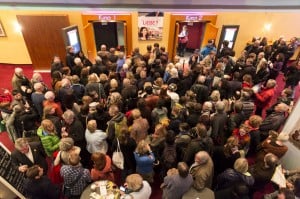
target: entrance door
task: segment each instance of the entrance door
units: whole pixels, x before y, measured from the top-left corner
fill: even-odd
[[[218,28],[214,25],[211,23],[206,23],[204,36],[203,38],[202,47],[203,47],[209,42],[207,41],[211,39],[216,40],[217,35],[218,31]]]
[[[192,52],[196,49],[200,49],[201,45],[201,42],[203,38],[203,31],[205,24],[204,22],[180,22],[179,25],[180,26],[179,29],[182,30],[182,26],[186,25],[187,26],[188,34],[188,42],[186,47],[187,51]]]
[[[124,22],[94,22],[93,24],[95,40],[96,47],[97,51],[99,51],[102,44],[106,45],[108,49],[111,48],[116,48],[116,49],[121,51],[125,51],[125,42],[126,34],[125,36],[126,28]]]
[[[97,51],[99,51],[101,46],[101,45],[105,44],[107,47],[107,49],[112,48],[112,47],[115,48],[118,46],[117,31],[117,26],[116,22],[95,22],[93,23],[95,39],[96,47]]]

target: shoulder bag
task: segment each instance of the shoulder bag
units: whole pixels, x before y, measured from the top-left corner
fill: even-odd
[[[112,159],[113,164],[118,168],[122,170],[124,169],[124,157],[122,151],[121,153],[120,144],[118,138],[116,138],[117,140],[117,147],[116,151],[113,152]]]

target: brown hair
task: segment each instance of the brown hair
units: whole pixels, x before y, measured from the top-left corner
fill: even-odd
[[[80,163],[80,159],[81,159],[79,155],[75,150],[73,151],[71,150],[69,154],[69,164],[72,166],[76,166]]]
[[[227,140],[226,144],[224,146],[224,153],[226,157],[230,157],[232,153],[232,148],[239,146],[238,145],[238,138],[233,136],[230,136]]]
[[[56,131],[55,127],[52,121],[48,119],[44,119],[41,123],[41,126],[43,130],[50,134],[54,134],[55,135],[57,134]]]
[[[39,166],[37,165],[33,165],[33,166],[27,169],[26,174],[27,177],[33,179],[37,176],[39,175]]]
[[[94,168],[100,171],[103,170],[106,164],[106,155],[100,152],[96,152],[92,154],[91,158],[94,163]]]
[[[250,116],[249,121],[249,123],[253,128],[257,128],[261,125],[262,121],[263,121],[261,116],[255,115],[251,115],[253,116]]]

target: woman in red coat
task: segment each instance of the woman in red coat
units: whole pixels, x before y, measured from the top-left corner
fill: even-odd
[[[255,101],[256,109],[255,114],[258,115],[262,116],[265,111],[271,106],[271,101],[275,93],[275,91],[276,81],[272,79],[269,79],[265,87],[262,87],[261,91],[255,93],[256,100]]]

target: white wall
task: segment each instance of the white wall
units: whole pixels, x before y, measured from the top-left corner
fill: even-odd
[[[288,150],[287,152],[281,159],[282,164],[284,168],[289,169],[293,169],[300,168],[300,149],[295,146],[289,141],[288,141],[284,143],[288,148]],[[300,114],[299,116],[300,108],[300,103],[297,103],[287,121],[282,131],[284,133],[290,134],[294,132],[295,130],[300,128]]]

